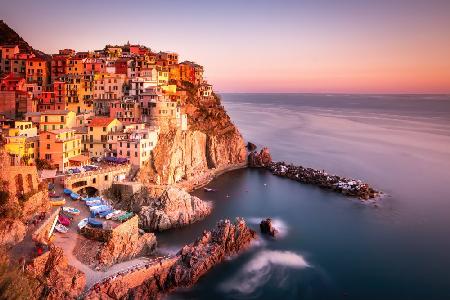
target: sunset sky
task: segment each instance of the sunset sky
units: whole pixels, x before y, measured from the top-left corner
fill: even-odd
[[[1,2],[0,17],[34,47],[48,53],[53,53],[62,48],[72,48],[80,51],[103,48],[105,44],[141,43],[155,50],[172,50],[178,52],[182,59],[193,60],[205,66],[207,79],[221,92],[329,92],[388,93],[392,92],[425,93],[450,93],[450,0],[414,1],[350,1],[269,1],[257,0],[235,1],[134,1],[39,1],[5,0]]]

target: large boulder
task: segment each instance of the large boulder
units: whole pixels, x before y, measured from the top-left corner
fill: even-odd
[[[268,167],[272,162],[272,160],[269,149],[267,147],[262,148],[259,154],[255,151],[249,153],[248,158],[248,166],[253,168]]]
[[[85,274],[74,267],[68,264],[67,259],[64,255],[63,251],[60,247],[51,246],[49,251],[34,259],[26,268],[28,274],[37,279],[40,283],[35,292],[35,299],[76,299],[84,290],[86,282]]]
[[[202,219],[211,213],[213,207],[211,202],[204,201],[192,195],[181,189],[173,187],[168,187],[160,198],[155,200],[148,206],[143,206],[139,214],[141,228],[152,231],[161,231],[173,228],[178,228],[193,223]]]
[[[154,233],[148,233],[140,234],[138,226],[138,217],[134,215],[134,217],[113,230],[111,235],[107,242],[106,242],[101,246],[97,255],[98,263],[101,266],[110,266],[117,263],[135,258],[135,257],[149,255],[155,250],[157,242]]]

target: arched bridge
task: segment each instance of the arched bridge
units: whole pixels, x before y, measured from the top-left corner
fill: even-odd
[[[66,176],[64,182],[64,186],[69,189],[75,192],[78,192],[84,189],[92,188],[101,191],[111,188],[113,182],[117,182],[126,177],[129,173],[131,169],[131,164],[125,165],[119,165],[102,167],[96,170],[70,175]]]

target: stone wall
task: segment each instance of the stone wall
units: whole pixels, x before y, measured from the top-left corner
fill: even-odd
[[[50,216],[49,218],[44,221],[44,223],[39,226],[32,235],[32,239],[37,242],[43,243],[44,244],[48,244],[50,236],[50,234],[53,230],[58,218],[59,214],[59,210],[55,210]]]
[[[122,273],[116,274],[96,284],[88,290],[85,296],[85,299],[120,299],[126,297],[129,290],[137,287],[141,285],[150,278],[160,276],[168,271],[174,265],[178,258],[160,258],[142,266],[127,270]]]

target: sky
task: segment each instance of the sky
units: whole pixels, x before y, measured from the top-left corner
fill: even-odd
[[[204,66],[206,77],[218,92],[294,92],[345,93],[450,93],[450,0],[389,0],[366,1],[362,0],[330,1],[315,0],[307,1],[260,0],[222,1],[185,0],[157,1],[132,0],[112,1],[88,0],[68,1],[48,1],[0,0],[0,17],[34,47],[47,53],[56,53],[58,49],[67,48],[83,51],[103,48],[105,44],[139,43],[148,46],[153,50],[178,52],[182,60],[192,60]]]

